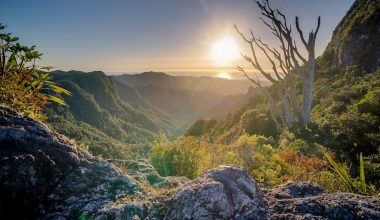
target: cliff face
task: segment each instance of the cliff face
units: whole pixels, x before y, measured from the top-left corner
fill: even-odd
[[[0,219],[76,219],[80,218],[109,219],[256,219],[282,219],[287,218],[308,219],[328,218],[351,219],[380,219],[380,198],[360,196],[346,193],[326,194],[323,189],[310,183],[300,184],[292,183],[270,190],[260,188],[252,178],[242,169],[236,166],[223,166],[209,171],[195,180],[190,181],[185,178],[175,177],[160,177],[151,165],[144,160],[136,161],[115,160],[110,162],[97,158],[82,150],[74,143],[63,136],[52,131],[42,124],[30,118],[22,116],[10,109],[0,106]],[[119,169],[114,164],[124,168]]]
[[[380,65],[380,1],[376,0],[356,0],[349,10],[346,15],[337,26],[334,32],[331,40],[321,58],[322,58],[324,64],[329,66],[344,67],[351,65],[358,65],[363,70],[369,72],[375,71]]]

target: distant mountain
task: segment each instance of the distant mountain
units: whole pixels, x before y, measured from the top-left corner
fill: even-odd
[[[117,152],[115,157],[120,157],[121,152],[126,153],[131,145],[136,144],[140,145],[140,150],[142,145],[153,142],[155,136],[161,132],[168,135],[173,133],[179,124],[171,117],[161,112],[149,108],[150,104],[140,97],[133,89],[121,84],[114,83],[113,80],[102,72],[93,72],[87,73],[76,71],[62,72],[64,71],[56,71],[51,74],[54,77],[55,81],[72,92],[72,96],[64,98],[68,106],[52,105],[45,109],[49,116],[49,123],[58,131],[85,144],[91,144],[92,152],[96,154],[108,155],[113,152]],[[124,94],[121,97],[118,93]]]
[[[143,97],[155,106],[164,111],[170,115],[179,119],[188,120],[194,120],[205,115],[209,110],[220,103],[226,96],[208,91],[191,91],[183,89],[165,88],[154,85],[148,85],[140,87],[135,87],[135,90]]]
[[[324,65],[328,65],[333,67],[344,68],[350,65],[355,65],[360,66],[361,69],[367,72],[371,72],[376,71],[380,64],[380,1],[376,0],[356,0],[345,16],[337,26],[333,34],[331,41],[328,45],[321,58],[321,62]]]
[[[173,76],[160,72],[146,72],[139,74],[128,74],[111,76],[115,79],[133,88],[138,87],[143,87],[151,85],[160,86],[158,87],[191,91],[206,92],[210,92],[225,95],[239,94],[246,93],[248,89],[252,84],[247,80],[231,80],[213,77],[203,76],[199,77],[187,76]]]
[[[175,118],[190,121],[200,118],[206,118],[225,115],[231,111],[245,104],[252,92],[246,93],[252,85],[248,80],[231,80],[204,76],[200,77],[186,76],[173,76],[160,72],[143,72],[145,73],[131,75],[127,74],[112,76],[115,81],[134,89],[140,97],[139,102],[142,99]],[[146,106],[146,103],[139,103],[143,106]]]

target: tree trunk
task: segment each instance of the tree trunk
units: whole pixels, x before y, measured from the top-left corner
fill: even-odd
[[[315,58],[313,54],[309,57],[309,59],[307,67],[307,75],[303,83],[303,96],[302,117],[302,126],[306,128],[310,120],[310,116],[312,107],[312,94],[313,88],[314,74]]]

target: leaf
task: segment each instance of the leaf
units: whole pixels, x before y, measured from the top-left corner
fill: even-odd
[[[30,84],[31,89],[32,88],[36,86],[37,84],[38,82],[39,84],[39,80],[37,79],[35,80],[31,83]]]
[[[364,163],[362,153],[361,151],[360,156],[360,180],[362,189],[364,194],[366,194],[367,190],[367,185],[365,179]]]
[[[19,38],[18,37],[14,37],[10,39],[10,42],[15,42],[19,40]]]
[[[17,66],[17,64],[16,55],[14,51],[10,56],[5,66],[6,71],[7,70],[11,70],[12,68]]]
[[[65,101],[57,97],[52,95],[48,95],[49,100],[62,105],[66,105],[66,103],[64,102]]]
[[[40,68],[40,69],[50,71],[50,70],[56,68],[53,66],[43,66],[41,67]]]
[[[49,88],[50,86],[54,92],[62,94],[61,93],[68,95],[71,95],[71,92],[62,87],[59,86],[54,84],[49,84]]]
[[[344,166],[339,164],[336,162],[334,160],[331,155],[327,152],[325,150],[324,154],[327,159],[333,167],[335,172],[336,172],[347,186],[352,189],[353,187],[353,183],[351,178]]]

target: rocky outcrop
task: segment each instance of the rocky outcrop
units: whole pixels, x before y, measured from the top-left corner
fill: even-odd
[[[336,66],[342,68],[352,65],[356,65],[360,67],[361,70],[368,72],[376,71],[380,64],[380,1],[376,0],[356,0],[346,15],[337,26],[333,34],[331,41],[327,47],[321,58],[324,65]]]
[[[380,219],[380,197],[370,197],[347,193],[325,193],[323,188],[309,183],[297,184],[299,183],[289,183],[268,191],[264,196],[268,209],[268,216],[272,219]]]
[[[137,184],[131,177],[121,174],[115,166],[103,160],[97,159],[88,153],[79,149],[77,145],[66,138],[49,130],[46,126],[30,118],[22,116],[7,108],[0,107],[0,192],[1,196],[0,207],[0,219],[5,219],[11,215],[14,219],[43,217],[50,219],[55,219],[59,217],[74,218],[83,214],[92,213],[108,202],[126,194],[133,195],[139,191]]]
[[[245,171],[238,167],[234,166],[222,166],[209,171],[200,177],[179,187],[166,205],[165,219],[380,219],[380,198],[363,196],[349,193],[326,193],[324,189],[311,183],[288,183],[269,190],[264,188],[259,188],[255,182],[249,177]]]
[[[179,187],[167,206],[166,219],[266,219],[266,210],[259,189],[256,184],[243,169],[235,166],[222,166],[215,169],[210,170],[200,177],[190,182]]]
[[[346,193],[327,194],[323,188],[307,183],[302,184],[290,183],[270,190],[261,188],[255,182],[244,170],[236,166],[222,166],[211,170],[191,181],[185,178],[167,177],[160,177],[152,166],[145,160],[127,161],[115,160],[110,162],[97,158],[82,150],[74,143],[66,138],[49,130],[46,126],[30,118],[22,116],[7,108],[0,107],[0,219],[145,219],[380,219],[380,197],[369,197]]]

